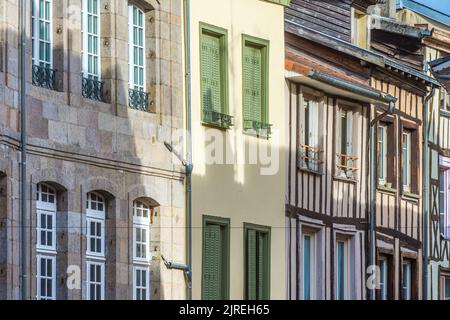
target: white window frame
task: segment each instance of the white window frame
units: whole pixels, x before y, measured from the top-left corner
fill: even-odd
[[[38,183],[37,186],[36,216],[36,249],[46,251],[56,251],[56,214],[57,208],[56,204],[57,200],[56,190],[52,187],[44,183]],[[42,244],[41,231],[52,234],[52,245],[50,246]],[[51,217],[52,221],[52,228],[50,229],[41,227],[41,216],[44,215],[47,217]],[[44,200],[44,193],[47,200],[53,197],[53,202]],[[44,187],[47,191],[42,191]]]
[[[407,260],[404,260],[402,264],[402,299],[405,300],[411,300],[411,293],[412,273],[412,265],[411,261]],[[405,270],[406,272],[406,284],[405,281]],[[406,296],[405,294],[406,291]]]
[[[47,67],[52,68],[53,64],[53,11],[53,5],[52,0],[31,0],[31,20],[32,28],[31,32],[33,52],[32,57],[32,61],[33,65],[38,65],[42,66],[43,63]],[[39,47],[40,47],[40,42],[43,42],[49,45],[50,49],[49,55],[49,59],[45,60],[41,59]],[[40,18],[40,5],[39,5],[41,1],[49,4],[49,19]],[[49,35],[48,39],[41,39],[40,35],[40,31],[39,24],[42,23],[48,24],[48,29]]]
[[[380,186],[384,186],[387,181],[387,142],[388,144],[387,136],[388,126],[384,124],[380,124],[378,127],[378,182]]]
[[[104,197],[99,194],[95,192],[91,192],[87,194],[86,207],[86,254],[93,257],[99,257],[104,258],[105,254],[105,226],[106,206],[106,202]],[[90,222],[101,223],[101,252],[92,252],[90,249],[90,243],[92,239],[97,239],[97,236],[91,236]],[[102,203],[102,211],[91,207],[94,202],[97,206]],[[97,199],[92,199],[94,195]]]
[[[150,256],[150,217],[152,213],[152,208],[143,202],[139,200],[135,200],[133,203],[133,257],[134,261],[138,262],[142,262],[146,263],[150,261],[151,257]],[[138,243],[137,238],[137,232],[136,232],[138,228],[146,232],[146,243],[138,242],[141,244],[145,245],[145,258],[137,256],[137,250],[136,250]],[[142,216],[138,216],[136,213],[140,211],[142,214]],[[144,212],[146,213],[147,217],[144,216]]]
[[[402,170],[403,190],[405,192],[411,192],[411,152],[412,132],[409,130],[403,130],[402,137],[402,150],[403,166]]]
[[[128,5],[128,34],[129,38],[128,42],[129,56],[129,88],[135,90],[146,91],[146,68],[145,33],[145,12],[141,9],[135,5]],[[135,59],[135,55],[134,50],[142,50],[142,65],[134,63]],[[142,32],[142,44],[136,43],[134,41],[134,30],[136,29]],[[142,84],[135,82],[135,68],[142,70]],[[134,22],[134,9],[138,14],[142,14],[142,25],[136,24]]]
[[[349,269],[350,265],[349,248],[349,243],[348,239],[344,239],[339,237],[336,239],[335,252],[335,282],[336,286],[335,299],[338,300],[339,293],[340,289],[338,278],[339,266],[339,253],[338,249],[339,243],[344,243],[344,271],[343,273],[344,277],[343,281],[344,287],[344,296],[342,300],[347,300],[349,295],[349,288],[350,278]]]
[[[382,255],[381,254],[379,258],[380,262],[380,273],[379,277],[380,295],[380,299],[383,300],[387,300],[388,298],[388,284],[389,286],[388,279],[389,265],[387,256]]]
[[[316,238],[315,233],[304,231],[302,238],[302,252],[303,250],[302,259],[303,262],[305,258],[304,256],[305,250],[304,244],[305,246],[305,238],[309,236],[310,242],[310,276],[309,282],[311,287],[309,288],[310,294],[309,300],[315,300],[315,292],[316,284],[315,280],[316,276],[315,277],[316,263],[315,259],[316,257]],[[305,282],[306,276],[304,268],[304,264],[302,264],[302,278],[301,295],[302,299],[306,300],[305,293]]]
[[[337,154],[341,154],[349,156],[356,156],[353,154],[354,134],[354,127],[355,109],[350,105],[343,103],[338,107],[337,118],[337,130],[338,130],[336,134]],[[350,169],[337,168],[337,176],[343,178],[350,179],[354,178],[354,171]],[[342,118],[345,118],[346,138],[345,145],[343,146],[342,136],[343,128],[343,122]],[[356,167],[356,161],[355,160],[351,161],[352,167]],[[348,161],[346,165],[349,165]]]
[[[101,29],[100,16],[100,0],[82,0],[82,12],[81,10],[82,18],[82,69],[83,77],[93,79],[99,81],[101,80],[101,60],[100,55],[101,51],[100,42]],[[97,33],[88,32],[88,16],[95,17],[97,22]],[[89,72],[89,57],[96,58],[97,58],[97,74],[93,72]],[[93,40],[93,46],[96,45],[97,47],[97,52],[88,52],[88,42],[90,36],[96,38],[95,45]],[[88,11],[90,1],[93,5],[95,1],[97,4],[97,13],[89,12]]]
[[[150,282],[150,272],[149,267],[135,266],[133,269],[133,300],[137,300],[137,290],[145,290],[146,294],[145,295],[145,299],[139,299],[142,300],[149,300]],[[136,279],[136,275],[138,271],[147,273],[146,274],[146,281],[145,286],[139,285],[137,283]]]
[[[319,102],[315,99],[310,99],[304,98],[303,101],[304,114],[305,122],[305,126],[308,125],[304,133],[304,139],[305,145],[314,148],[319,148]],[[318,171],[319,167],[318,161],[307,160],[306,163],[307,168],[313,171]],[[313,158],[319,158],[319,152],[311,152],[304,155]]]
[[[36,257],[36,299],[39,300],[55,300],[56,298],[56,256],[40,255],[39,253]],[[43,276],[41,270],[41,259],[45,259],[50,261],[52,265],[52,276],[47,275]],[[52,295],[50,296],[42,294],[41,280],[43,279],[52,281],[51,286],[52,284]]]
[[[88,217],[86,220],[87,228],[86,236],[87,242],[86,254],[91,256],[95,256],[104,257],[105,253],[104,246],[105,248],[105,229],[104,224],[105,226],[105,221],[100,219],[92,218]],[[100,224],[100,227],[101,233],[100,237],[94,234],[91,234],[91,224],[92,222],[96,224]],[[91,251],[91,241],[96,240],[100,239],[101,244],[100,247],[100,251]],[[96,247],[96,242],[94,246]]]
[[[105,282],[105,264],[102,262],[87,261],[86,280],[86,299],[89,300],[94,300],[91,296],[90,287],[91,283],[96,285],[100,285],[101,290],[100,293],[101,296],[100,299],[94,299],[97,300],[104,300]],[[100,266],[100,282],[96,281],[95,282],[91,281],[90,274],[91,274],[90,270],[91,266]]]

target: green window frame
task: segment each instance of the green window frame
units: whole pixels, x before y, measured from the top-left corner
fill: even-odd
[[[230,243],[230,219],[203,215],[203,227],[202,234],[203,239],[202,270],[202,300],[224,300],[229,299],[229,287]]]
[[[271,124],[269,124],[269,61],[269,41],[257,38],[247,35],[243,35],[242,46],[242,60],[243,102],[243,127],[246,132],[255,134],[258,136],[269,138],[271,131]]]
[[[203,123],[221,128],[228,128],[232,126],[232,118],[228,112],[228,50],[227,46],[228,42],[228,34],[226,29],[204,23],[200,23],[200,43],[199,47],[200,53],[200,77],[201,97],[202,119]]]
[[[244,295],[246,300],[266,300],[270,299],[270,255],[271,231],[270,227],[244,223],[244,252],[245,274],[245,293]]]

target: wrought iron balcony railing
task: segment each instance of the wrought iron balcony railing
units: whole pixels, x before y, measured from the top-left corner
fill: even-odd
[[[223,128],[229,128],[234,125],[233,124],[233,117],[227,114],[217,112],[212,110],[204,109],[203,110],[203,122],[216,126]]]
[[[100,81],[88,78],[83,77],[82,82],[82,93],[83,97],[93,100],[102,101],[104,101],[103,92],[103,85],[104,83]]]
[[[355,174],[358,169],[356,166],[356,163],[358,159],[358,157],[352,155],[342,154],[337,154],[337,160],[336,166],[337,172],[337,176],[350,179],[356,179]]]
[[[143,111],[148,111],[149,98],[149,94],[146,92],[139,90],[129,89],[128,103],[130,108]]]
[[[244,119],[244,130],[249,131],[253,131],[259,136],[267,137],[268,138],[270,137],[272,124],[270,124],[254,120],[252,120]]]
[[[46,67],[38,65],[33,65],[32,68],[32,81],[33,85],[53,90],[55,90],[55,70],[48,67]]]
[[[322,149],[315,147],[314,147],[307,145],[301,144],[299,150],[299,168],[306,169],[317,172],[321,171],[320,170],[320,166],[323,162],[321,159],[321,154],[323,153]]]

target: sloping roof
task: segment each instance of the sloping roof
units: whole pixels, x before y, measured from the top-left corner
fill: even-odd
[[[397,10],[405,9],[405,8],[415,12],[421,15],[430,19],[446,25],[450,26],[450,16],[442,12],[436,10],[427,6],[412,0],[397,0]]]
[[[433,74],[438,81],[442,84],[449,93],[450,91],[450,55],[430,62],[429,65]]]

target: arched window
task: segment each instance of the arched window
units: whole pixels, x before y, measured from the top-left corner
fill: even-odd
[[[36,248],[37,252],[36,259],[37,266],[36,271],[37,291],[36,298],[39,300],[52,300],[56,298],[56,192],[54,188],[44,183],[37,184],[36,205],[36,237],[37,235]]]
[[[87,300],[104,300],[105,256],[105,200],[103,196],[95,192],[87,193],[86,208],[86,238],[87,276]]]
[[[133,298],[136,300],[149,300],[149,272],[150,250],[150,228],[152,212],[152,209],[149,205],[142,201],[137,200],[133,202],[133,261],[134,265],[133,274]]]

